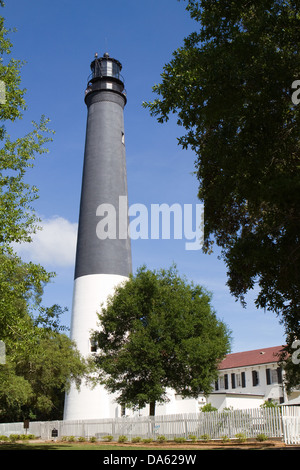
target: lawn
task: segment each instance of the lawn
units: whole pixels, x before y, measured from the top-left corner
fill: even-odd
[[[161,444],[155,443],[148,445],[134,445],[130,443],[123,444],[113,443],[107,443],[75,442],[47,441],[24,441],[22,442],[4,442],[0,444],[0,451],[15,450],[43,450],[86,450],[107,451],[112,452],[121,450],[126,452],[127,451],[180,451],[192,453],[192,452],[202,450],[224,450],[241,449],[250,450],[248,449],[259,450],[269,449],[271,450],[287,448],[282,442],[267,442],[255,443],[255,442],[223,444],[219,442],[196,444],[176,444],[173,442]]]

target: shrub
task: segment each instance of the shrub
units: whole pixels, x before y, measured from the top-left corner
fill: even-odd
[[[266,435],[262,433],[263,434],[259,434],[256,436],[256,440],[261,442],[264,441],[268,440],[268,436],[266,436]]]
[[[230,440],[230,439],[227,435],[223,435],[225,436],[222,436],[222,442],[229,442]]]
[[[163,435],[158,435],[156,438],[157,442],[162,443],[166,441],[167,440],[165,436]]]
[[[4,435],[0,435],[0,441],[7,441],[10,439],[8,437]]]
[[[133,437],[131,441],[133,443],[137,443],[141,442],[142,438],[141,440],[141,437]]]
[[[120,435],[118,439],[118,442],[121,443],[125,443],[127,441],[127,437],[124,435]]]
[[[211,403],[208,403],[206,404],[200,408],[201,413],[202,412],[205,412],[218,411],[217,408],[213,407]]]
[[[191,441],[195,442],[197,440],[197,436],[193,435],[189,435],[188,437]]]
[[[210,436],[207,434],[202,434],[204,435],[200,436],[200,439],[206,441],[210,440]]]
[[[182,443],[186,441],[187,440],[183,437],[175,437],[174,440],[174,442],[178,443]]]
[[[153,441],[152,438],[145,438],[141,440],[143,441],[141,442],[146,443],[151,443]]]
[[[9,439],[11,442],[15,442],[16,440],[20,440],[20,435],[18,434],[10,434]]]
[[[109,442],[113,440],[113,436],[111,435],[105,435],[107,436],[103,436],[103,439],[108,441]]]
[[[78,438],[78,441],[81,442],[85,442],[86,440],[86,438],[82,436]]]
[[[96,437],[95,436],[91,436],[89,440],[89,441],[93,443],[94,442],[96,442]]]
[[[235,436],[239,442],[245,442],[247,439],[246,435],[243,433],[237,433],[239,434],[235,434],[237,435]]]
[[[68,442],[74,442],[76,440],[75,437],[76,436],[68,436],[67,439]]]

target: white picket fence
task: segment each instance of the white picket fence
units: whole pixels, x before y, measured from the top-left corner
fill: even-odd
[[[282,414],[283,430],[283,434],[284,442],[289,445],[300,444],[300,406],[282,406]]]
[[[286,444],[300,444],[300,412],[299,407],[291,406],[281,406],[276,408],[237,410],[218,412],[202,412],[195,414],[166,415],[151,417],[127,417],[111,419],[70,421],[30,422],[27,432],[43,439],[51,439],[55,430],[59,439],[63,436],[72,436],[89,438],[93,436],[99,439],[107,435],[112,435],[116,440],[121,435],[125,435],[129,441],[132,437],[150,438],[154,439],[159,435],[163,435],[169,439],[176,437],[184,437],[188,439],[191,434],[199,439],[205,435],[212,439],[220,439],[226,436],[231,439],[235,438],[237,434],[242,433],[248,438],[254,438],[261,433],[271,438],[282,438]],[[0,423],[0,435],[25,434],[24,423]]]

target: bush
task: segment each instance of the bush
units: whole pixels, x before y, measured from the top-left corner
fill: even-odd
[[[156,438],[156,440],[157,442],[162,443],[166,441],[168,439],[163,435],[158,435]]]
[[[197,440],[197,436],[193,435],[189,435],[188,438],[189,439],[193,442],[195,442]]]
[[[178,443],[182,443],[186,441],[187,440],[183,437],[175,437],[174,440],[174,442]]]
[[[107,436],[103,436],[103,439],[109,442],[113,440],[113,436],[111,435],[105,435]]]
[[[10,434],[9,439],[11,442],[16,442],[14,441],[20,440],[20,435],[18,434]]]
[[[81,442],[85,442],[86,440],[86,438],[81,436],[81,437],[78,438],[78,441]]]
[[[75,437],[76,436],[62,436],[60,440],[63,442],[74,442],[76,440]]]
[[[239,442],[245,442],[247,439],[246,435],[243,433],[237,433],[239,434],[235,434],[237,435],[235,436]]]
[[[225,436],[222,436],[222,442],[225,442],[223,443],[228,442],[230,441],[230,439],[227,435],[223,435]]]
[[[266,436],[266,435],[262,433],[263,434],[259,434],[256,436],[256,440],[261,442],[264,441],[268,440],[268,436]]]
[[[127,437],[124,435],[120,435],[118,439],[119,444],[120,443],[124,443],[127,442]]]
[[[4,435],[0,435],[0,441],[7,441],[10,439],[8,437]]]
[[[202,434],[204,435],[200,436],[200,439],[206,441],[210,440],[210,436],[207,434]]]
[[[141,440],[143,441],[141,442],[146,443],[151,443],[153,441],[152,438],[145,438]]]
[[[96,437],[95,436],[91,436],[89,440],[89,441],[93,443],[96,442]]]
[[[131,442],[133,443],[137,443],[141,442],[142,438],[141,440],[141,437],[135,437],[133,438],[132,438]]]
[[[206,404],[200,408],[201,413],[202,412],[205,412],[218,411],[217,408],[213,407],[211,403],[208,403]]]

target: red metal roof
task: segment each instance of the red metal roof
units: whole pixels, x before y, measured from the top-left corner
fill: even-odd
[[[224,359],[219,365],[218,369],[220,370],[261,364],[278,362],[280,354],[285,346],[280,346],[270,347],[247,351],[235,353],[228,354]]]

